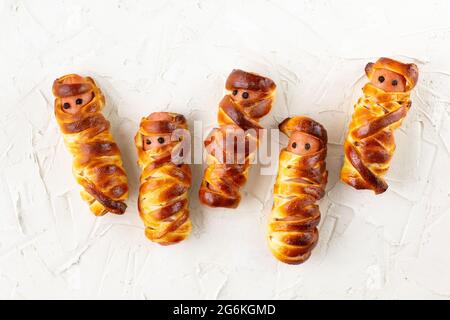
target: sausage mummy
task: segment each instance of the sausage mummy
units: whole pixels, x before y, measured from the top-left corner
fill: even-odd
[[[148,239],[161,245],[171,245],[182,241],[188,237],[192,228],[189,212],[188,193],[191,186],[191,171],[189,165],[183,163],[184,154],[183,143],[183,134],[177,135],[174,130],[188,130],[186,119],[180,114],[161,112],[156,112],[141,121],[139,130],[135,138],[138,156],[138,164],[143,169],[140,179],[138,206],[139,212],[145,226],[145,233]]]
[[[279,260],[288,264],[301,264],[309,258],[318,240],[318,225],[320,221],[320,212],[317,203],[324,195],[328,174],[325,161],[327,152],[327,132],[321,124],[309,118],[300,116],[284,120],[279,126],[280,130],[289,137],[289,145],[280,152],[278,174],[274,188],[274,203],[269,220],[268,233],[268,243],[273,255]]]
[[[418,67],[414,64],[406,64],[387,58],[381,58],[375,63],[370,63],[366,66],[365,70],[370,82],[365,85],[363,89],[364,96],[359,99],[355,107],[344,146],[345,159],[341,174],[341,180],[356,189],[366,189],[373,190],[377,195],[386,191],[388,187],[384,177],[388,170],[396,147],[394,137],[394,130],[400,126],[411,106],[410,94],[418,79]]]
[[[207,165],[199,192],[200,201],[204,204],[211,207],[219,207],[234,208],[238,207],[241,198],[240,189],[246,183],[251,162],[254,158],[259,139],[259,132],[262,128],[258,121],[270,112],[274,98],[276,86],[274,82],[268,78],[253,73],[249,73],[241,70],[233,70],[226,82],[226,88],[229,93],[223,98],[219,106],[218,121],[220,127],[213,130],[205,141],[205,147],[208,152]],[[243,144],[243,149],[237,148],[237,144]]]
[[[73,157],[73,173],[77,181],[83,188],[80,195],[89,205],[94,215],[101,216],[109,212],[116,214],[123,214],[127,207],[124,202],[128,196],[127,176],[124,170],[119,149],[110,132],[110,124],[101,113],[105,103],[104,96],[92,78],[71,74],[55,80],[53,87],[53,93],[55,97],[55,116],[64,138],[65,145]]]

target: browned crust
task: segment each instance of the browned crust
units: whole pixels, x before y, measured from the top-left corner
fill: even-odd
[[[141,184],[139,190],[138,211],[146,227],[145,234],[150,240],[164,246],[175,244],[187,238],[191,229],[189,217],[188,198],[188,192],[192,183],[190,167],[186,164],[177,165],[172,162],[171,153],[179,141],[174,141],[162,148],[151,150],[144,150],[142,142],[144,136],[170,134],[177,129],[187,129],[187,122],[184,116],[176,113],[159,112],[142,119],[139,130],[135,138],[135,142],[138,154],[138,163],[143,169],[141,176]],[[143,206],[144,197],[160,204],[160,208],[156,209]],[[169,118],[172,120],[152,120],[156,118]]]
[[[127,206],[122,200],[128,192],[127,181],[125,171],[115,159],[105,157],[121,155],[119,149],[115,142],[108,139],[110,124],[101,113],[103,107],[105,103],[103,95],[91,77],[82,77],[71,74],[55,80],[53,87],[53,92],[55,96],[55,115],[61,130],[63,134],[70,135],[80,134],[79,141],[70,147],[75,160],[73,169],[88,168],[93,171],[91,176],[76,177],[87,193],[104,206],[106,211],[117,214],[123,214]],[[82,94],[87,92],[93,92],[93,99],[76,114],[65,113],[62,109],[61,98]],[[76,76],[82,82],[74,84],[64,84],[65,79]],[[100,133],[102,138],[95,139]],[[94,214],[103,214],[98,212]]]
[[[328,141],[327,138],[327,132],[325,128],[321,124],[314,120],[310,118],[302,116],[297,116],[297,117],[285,119],[279,126],[280,131],[281,131],[289,137],[291,136],[293,132],[298,131],[311,135],[317,138],[322,141],[322,143],[326,145]]]
[[[229,76],[226,82],[226,89],[229,90],[239,89],[259,91],[265,92],[269,92],[275,90],[276,86],[274,82],[270,79],[256,74],[237,69],[234,69]]]
[[[238,159],[241,161],[245,161],[251,153],[255,151],[256,145],[251,143],[250,139],[257,139],[257,137],[251,134],[231,136],[227,138],[226,134],[227,130],[222,127],[213,129],[211,133],[207,137],[204,142],[205,149],[221,163],[231,163],[229,158],[233,158],[234,163],[239,163]],[[238,150],[239,146],[232,138],[234,137],[238,139],[243,139],[238,142],[243,143],[242,148],[244,150]]]
[[[126,211],[127,205],[122,201],[116,201],[107,196],[96,188],[92,183],[88,182],[87,181],[84,185],[85,190],[90,194],[108,210],[106,211],[116,214],[121,215]],[[125,188],[128,189],[128,187]]]
[[[251,120],[235,103],[231,98],[231,97],[227,95],[221,100],[220,106],[227,116],[238,126],[242,129],[245,130],[253,129],[258,130],[263,128],[255,121]]]
[[[215,192],[206,187],[202,187],[199,191],[199,196],[203,204],[208,206],[212,208],[219,208],[217,207],[233,209],[238,207],[241,198],[240,195],[236,195],[235,197],[227,196],[219,192]]]
[[[246,172],[248,168],[248,164],[217,164],[210,168],[211,172],[207,175],[206,173],[199,191],[199,196],[202,203],[210,207],[238,208],[241,198],[239,190],[247,181]]]
[[[143,137],[148,136],[166,134],[170,134],[178,129],[187,130],[188,127],[187,122],[184,116],[180,114],[167,112],[158,112],[151,114],[147,117],[141,119],[140,127],[135,137],[135,143],[138,156],[138,161],[139,165],[144,166],[145,164],[145,170],[152,170],[157,167],[162,165],[166,162],[171,161],[171,150],[174,146],[176,142],[172,140],[172,143],[164,148],[159,155],[151,155],[143,149]],[[152,120],[153,115],[158,114],[163,114],[171,118],[173,121],[163,120]]]
[[[412,90],[416,86],[418,79],[419,73],[417,65],[413,63],[408,64],[400,62],[396,60],[384,57],[379,59],[374,63],[368,63],[365,68],[365,72],[370,79],[373,73],[377,69],[386,69],[397,73],[401,75],[406,79],[407,83],[407,90]]]
[[[383,177],[389,169],[389,165],[395,148],[394,129],[398,127],[406,116],[411,106],[410,92],[418,82],[418,67],[414,64],[407,64],[388,58],[380,58],[377,62],[367,64],[365,71],[370,79],[376,69],[386,69],[401,75],[407,80],[406,92],[387,92],[375,86],[369,82],[363,88],[364,97],[360,99],[356,105],[346,142],[344,146],[345,160],[341,173],[341,180],[356,189],[366,189],[373,190],[377,195],[387,191],[388,186]]]
[[[187,128],[187,122],[184,116],[180,114],[166,112],[164,113],[172,117],[172,121],[163,120],[159,121],[151,120],[152,114],[147,117],[142,119],[140,126],[140,130],[143,135],[148,135],[161,134],[165,133],[169,134],[178,129],[183,129]]]
[[[358,151],[349,143],[345,143],[345,154],[354,168],[358,171],[362,178],[364,179],[365,183],[361,185],[357,183],[352,181],[348,181],[349,184],[357,189],[371,189],[377,194],[384,193],[388,188],[387,183],[381,178],[376,175],[369,169],[365,166]]]
[[[118,147],[116,143],[109,141],[94,141],[94,142],[82,144],[80,147],[80,151],[85,155],[88,157],[97,157],[117,155],[120,154],[119,148]]]
[[[169,227],[158,234],[156,238],[151,232],[149,232],[150,228],[145,228],[145,233],[148,238],[153,241],[158,241],[158,244],[162,246],[168,246],[176,244],[186,239],[187,235],[185,234],[175,235],[177,234],[171,234],[174,232],[184,225],[184,224],[189,223],[189,211],[181,209],[183,211],[181,215],[169,225]]]
[[[64,123],[62,129],[64,134],[72,134],[79,133],[88,129],[96,128],[96,134],[104,131],[109,129],[110,125],[109,121],[106,120],[103,115],[99,114],[94,114],[96,115],[86,117],[76,121],[72,122]]]
[[[405,117],[407,113],[408,109],[405,105],[397,110],[375,119],[358,128],[358,129],[352,132],[353,136],[358,139],[363,139],[368,137],[391,125]]]
[[[205,172],[199,192],[199,198],[202,204],[213,207],[237,208],[241,200],[240,189],[246,182],[250,163],[249,159],[258,144],[261,127],[258,121],[270,112],[272,107],[274,91],[276,87],[275,83],[270,79],[256,74],[234,69],[228,78],[225,86],[227,90],[243,89],[263,92],[265,94],[259,94],[258,98],[245,100],[234,100],[231,95],[227,95],[220,101],[218,119],[220,127],[213,130],[211,134],[205,139],[205,146],[211,157],[215,158],[215,164],[209,164]],[[241,141],[245,147],[241,154],[237,154],[237,143],[232,146],[223,133],[229,130],[243,130],[246,134],[239,138],[246,141]],[[233,163],[223,163],[222,159],[230,156],[227,151],[235,150]],[[218,147],[222,147],[222,154],[216,154],[217,150],[208,147],[214,142]],[[239,158],[243,163],[237,162]],[[255,142],[254,146],[249,142]]]
[[[325,188],[327,183],[328,173],[326,169],[327,139],[326,129],[319,123],[312,119],[301,116],[285,119],[278,128],[289,137],[295,132],[302,132],[313,136],[321,141],[321,149],[312,154],[302,155],[297,155],[285,149],[281,150],[279,173],[274,189],[274,197],[285,199],[289,201],[279,203],[275,202],[269,225],[269,242],[272,253],[279,260],[288,264],[298,265],[308,260],[317,244],[319,236],[318,227],[321,217],[320,211],[317,203],[325,194]]]
[[[53,93],[55,97],[62,98],[74,96],[83,94],[89,92],[93,90],[93,87],[91,83],[84,83],[66,84],[62,84],[63,78],[61,78],[56,80],[55,81],[53,85]]]
[[[112,164],[105,164],[107,165],[98,166],[94,169],[97,175],[113,175],[117,174],[120,175],[124,175],[125,173],[125,171],[120,167],[116,165]]]
[[[188,204],[188,200],[187,199],[183,199],[183,200],[175,202],[161,208],[153,213],[154,217],[160,220],[164,220],[170,217],[178,212],[184,208]]]
[[[259,119],[267,115],[271,110],[272,105],[273,101],[271,98],[267,98],[249,107],[245,108],[245,112],[249,115],[248,116],[254,119]]]

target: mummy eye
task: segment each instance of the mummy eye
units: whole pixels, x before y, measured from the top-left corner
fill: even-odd
[[[397,80],[393,80],[392,83],[393,86],[397,86],[398,82]]]
[[[309,150],[311,147],[312,146],[308,143],[306,143],[305,146],[305,150]]]
[[[83,102],[84,101],[80,98],[81,99],[77,99],[76,102],[77,105],[81,105]]]
[[[242,95],[242,96],[244,99],[248,99],[249,97],[249,93],[248,92],[244,92]]]
[[[158,140],[159,143],[162,144],[166,141],[165,140],[163,137],[159,137]]]
[[[233,90],[232,94],[235,96],[238,94],[238,90]]]
[[[385,79],[384,76],[380,76],[378,79],[379,82],[382,83],[386,80]]]
[[[64,103],[63,108],[66,109],[66,110],[71,108],[71,107],[70,103]]]
[[[292,147],[294,150],[297,146],[297,143],[295,142],[293,144],[292,142]]]
[[[146,139],[146,143],[147,145],[151,145],[151,143],[152,143],[150,139]]]

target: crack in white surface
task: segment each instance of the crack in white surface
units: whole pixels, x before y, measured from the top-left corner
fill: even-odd
[[[73,253],[66,259],[62,262],[59,265],[55,270],[55,274],[60,274],[66,272],[72,267],[79,264],[84,254],[101,238],[106,235],[108,231],[112,228],[112,225],[108,225],[104,230],[102,230],[97,234],[95,234],[91,237],[83,244]],[[93,233],[97,232],[95,227]]]

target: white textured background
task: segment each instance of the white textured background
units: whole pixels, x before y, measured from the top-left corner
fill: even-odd
[[[1,0],[0,8],[0,298],[196,298],[450,298],[450,108],[450,1],[184,1]],[[208,210],[198,205],[197,192],[202,170],[200,166],[193,167],[195,182],[192,193],[191,213],[194,223],[193,235],[189,240],[175,247],[160,247],[146,241],[136,209],[138,171],[133,139],[140,117],[158,110],[182,111],[191,121],[202,120],[209,129],[214,124],[226,77],[235,66],[268,75],[278,83],[278,98],[264,125],[271,128],[288,115],[307,114],[326,125],[330,138],[328,165],[330,176],[327,195],[321,202],[322,219],[320,242],[309,262],[300,266],[287,266],[276,262],[269,252],[265,240],[267,215],[271,205],[272,176],[259,176],[259,169],[253,170],[240,208],[236,211]],[[71,172],[71,158],[65,149],[53,115],[52,80],[70,71],[94,76],[107,96],[107,113],[122,151],[131,184],[131,197],[126,215],[95,219],[81,200]],[[420,81],[412,97],[413,106],[402,128],[396,132],[398,146],[388,178],[390,189],[378,197],[369,192],[357,192],[338,181],[344,133],[355,102],[365,81],[363,71],[364,65],[380,56],[388,56],[417,63],[420,69]]]

